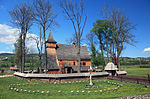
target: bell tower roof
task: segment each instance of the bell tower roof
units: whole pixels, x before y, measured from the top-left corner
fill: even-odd
[[[50,43],[57,43],[54,39],[52,35],[51,30],[50,31],[47,42]]]

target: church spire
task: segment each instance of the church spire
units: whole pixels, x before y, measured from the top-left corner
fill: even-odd
[[[50,43],[57,43],[54,39],[52,35],[51,30],[50,31],[47,42]]]

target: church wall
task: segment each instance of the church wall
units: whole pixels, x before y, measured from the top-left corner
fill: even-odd
[[[56,43],[46,43],[46,45],[47,47],[56,48]]]
[[[85,60],[82,61],[81,59],[81,66],[83,66],[85,62],[86,65],[84,66],[91,66],[91,61],[89,60],[83,61]]]
[[[56,52],[55,48],[47,48],[47,55],[52,55],[56,56]]]
[[[48,71],[48,74],[60,74],[62,72],[58,71]]]
[[[68,61],[69,65],[70,66],[77,66],[77,60],[64,60],[60,61],[59,59],[59,63],[60,69],[63,65],[64,66]],[[84,66],[82,65],[86,66],[90,66],[91,65],[91,61],[89,60],[81,60],[81,66]],[[75,64],[76,65],[74,65],[74,64]]]
[[[48,58],[47,61],[49,67],[47,68],[49,69],[48,74],[56,74],[65,72],[66,73],[72,73],[72,69],[73,71],[72,67],[69,66],[77,66],[77,60],[60,60],[57,58],[56,47],[57,43],[56,45],[57,42],[53,39],[51,32],[51,30],[48,38],[48,39],[46,43],[47,57]],[[85,60],[87,59],[82,60],[84,59],[81,59],[81,66],[90,66],[91,64],[91,60],[89,59]],[[74,42],[72,47],[69,48],[76,48],[76,46]],[[69,67],[64,67],[65,64]],[[58,66],[60,67],[54,67],[55,65]],[[69,63],[70,64],[67,64],[65,63]]]

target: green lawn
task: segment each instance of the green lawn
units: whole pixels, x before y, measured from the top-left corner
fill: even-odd
[[[6,78],[0,78],[0,99],[51,99],[55,98],[64,99],[68,98],[79,99],[85,98],[89,99],[103,98],[111,98],[127,96],[131,96],[143,94],[150,94],[150,87],[146,88],[145,85],[136,84],[130,83],[125,83],[117,81],[111,80],[104,80],[106,79],[100,80],[93,80],[94,84],[97,88],[90,89],[86,89],[83,87],[89,83],[88,81],[82,82],[78,82],[70,83],[72,82],[64,83],[55,83],[57,84],[47,82],[35,81],[29,82],[25,80],[20,80],[14,77],[10,77]],[[117,84],[112,84],[112,81],[113,82]],[[108,82],[108,81],[111,82],[111,84],[109,83]],[[11,85],[11,84],[15,84],[16,85]]]
[[[120,70],[124,70],[127,71],[127,75],[140,76],[147,77],[147,74],[150,74],[150,68],[124,68]]]
[[[4,73],[0,73],[0,77],[2,75],[11,75],[15,72],[14,71],[10,71],[8,74],[8,70],[5,70]],[[1,72],[1,71],[0,70],[0,72]]]

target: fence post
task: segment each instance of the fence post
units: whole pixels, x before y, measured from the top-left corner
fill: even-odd
[[[137,78],[137,84],[139,84],[139,80]]]
[[[122,76],[120,77],[121,79],[121,83],[122,81]]]
[[[146,74],[148,75],[148,81],[150,84],[150,74]]]
[[[49,79],[49,84],[51,81],[49,77]]]
[[[29,80],[30,81],[33,79],[30,77]]]

